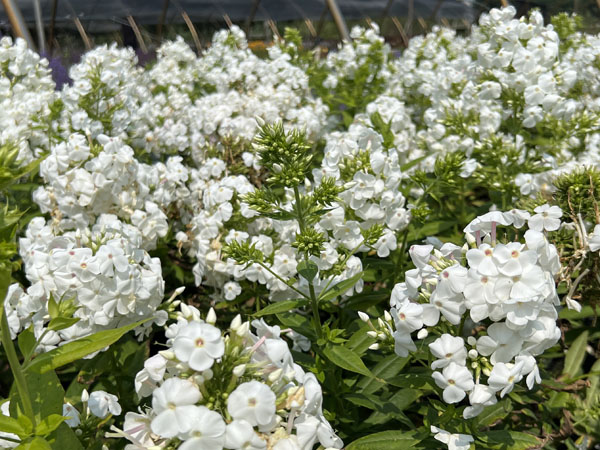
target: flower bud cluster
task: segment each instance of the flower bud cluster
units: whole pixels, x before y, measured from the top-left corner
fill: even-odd
[[[177,321],[167,329],[167,348],[148,359],[136,377],[136,392],[143,398],[150,398],[150,402],[138,412],[127,412],[123,430],[118,433],[129,440],[135,448],[172,448],[205,450],[240,449],[310,450],[318,443],[324,447],[341,448],[343,444],[323,415],[321,387],[313,373],[306,373],[294,361],[279,326],[270,327],[262,320],[252,321],[253,332],[249,322],[243,322],[238,314],[227,331],[223,331],[215,326],[216,316],[212,308],[203,321],[196,309],[182,304]]]

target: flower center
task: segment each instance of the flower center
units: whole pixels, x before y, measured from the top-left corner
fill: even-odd
[[[453,385],[455,384],[455,381],[452,379],[448,379],[448,384]]]
[[[201,338],[197,338],[199,339],[196,339],[195,343],[197,347],[203,347],[204,345],[205,344],[203,339]]]
[[[248,406],[253,407],[255,407],[257,403],[257,400],[254,398],[249,398],[248,401]]]

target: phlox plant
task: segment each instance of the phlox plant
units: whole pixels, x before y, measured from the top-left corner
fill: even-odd
[[[351,39],[328,53],[304,48],[298,31],[289,30],[260,58],[250,50],[244,34],[237,26],[216,33],[210,46],[198,55],[180,38],[162,44],[152,65],[141,67],[133,50],[107,45],[88,51],[68,72],[72,82],[56,90],[47,63],[18,40],[0,39],[0,300],[0,447],[26,449],[184,449],[347,450],[426,449],[587,449],[600,442],[600,333],[597,322],[600,275],[600,38],[581,31],[579,18],[563,14],[546,24],[537,10],[518,18],[514,7],[485,12],[467,36],[437,26],[394,56],[376,26],[352,29]]]

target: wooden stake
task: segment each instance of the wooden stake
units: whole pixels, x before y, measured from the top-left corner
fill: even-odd
[[[252,8],[250,13],[246,20],[245,27],[245,31],[247,36],[247,38],[249,33],[251,24],[254,18],[259,6],[260,2],[260,0],[254,0]]]
[[[133,17],[134,16],[128,15],[127,20],[129,24],[133,30],[136,38],[140,47],[140,48],[144,54],[148,54],[148,50],[142,35],[139,28],[136,23]]]
[[[158,41],[161,42],[162,40],[164,24],[165,24],[167,12],[168,10],[170,1],[168,0],[164,0],[163,6],[159,20],[157,32],[158,36]]]
[[[337,4],[336,0],[325,0],[331,14],[338,29],[341,39],[349,42],[350,38],[346,24]]]
[[[227,14],[224,14],[223,17],[229,29],[231,29],[233,25],[233,24],[230,18]]]
[[[92,46],[91,42],[78,16],[74,17],[74,22],[87,50],[91,50]]]
[[[308,29],[310,34],[311,34],[312,38],[316,38],[317,37],[317,33],[313,25],[312,21],[308,18],[306,18],[305,21],[305,23]]]
[[[276,36],[277,38],[281,40],[282,38],[278,30],[275,22],[271,19],[270,18],[267,22],[268,25],[272,32],[274,37]]]
[[[55,26],[57,10],[58,2],[58,0],[53,0],[51,14],[50,26],[48,44],[48,50],[50,54],[52,54],[52,50],[55,44],[54,30]]]
[[[391,18],[392,22],[398,31],[400,35],[405,46],[406,48],[408,45],[409,39],[401,23],[398,19],[398,18],[394,16],[394,17]]]
[[[35,45],[24,20],[18,5],[14,0],[2,0],[3,5],[12,27],[15,36],[23,38],[27,43],[30,49],[35,49]]]
[[[192,36],[196,50],[198,54],[201,52],[201,44],[196,30],[187,12],[183,11],[181,14]]]

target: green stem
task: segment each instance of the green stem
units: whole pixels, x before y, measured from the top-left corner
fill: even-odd
[[[293,286],[289,285],[288,282],[270,268],[262,262],[256,261],[257,264],[264,268],[268,271],[274,276],[282,282],[288,286],[306,299],[311,301],[311,298],[301,291]]]
[[[31,400],[24,373],[18,359],[14,345],[10,335],[9,325],[4,307],[0,308],[1,320],[1,341],[6,353],[19,395],[25,414],[31,422],[35,432],[36,422]]]
[[[364,245],[365,241],[363,239],[360,244],[353,249],[346,255],[342,261],[341,260],[340,266],[345,266],[345,265],[351,256],[352,256],[357,252],[360,247]],[[322,291],[323,293],[326,292],[335,278],[333,274],[325,286],[325,287]]]
[[[406,247],[407,239],[409,231],[409,228],[407,227],[403,234],[403,237],[400,249],[400,253],[396,272],[395,270],[394,279],[394,283],[393,283],[395,286],[397,279],[397,274],[400,273],[404,273],[403,268],[404,260],[406,252]]]
[[[308,280],[310,299],[313,316],[313,325],[318,338],[322,338],[323,334],[319,311],[317,298],[312,280]],[[297,186],[294,186],[295,206],[300,233],[303,233],[306,227],[304,219],[300,193]],[[309,261],[309,256],[305,252],[304,257],[305,261]]]
[[[323,336],[322,332],[322,328],[318,306],[318,299],[317,299],[312,281],[309,281],[309,289],[311,300],[311,304],[313,315],[314,326],[316,334],[319,339]]]
[[[461,337],[462,337],[464,324],[467,316],[465,314],[461,319],[460,326],[459,324],[458,336]]]

